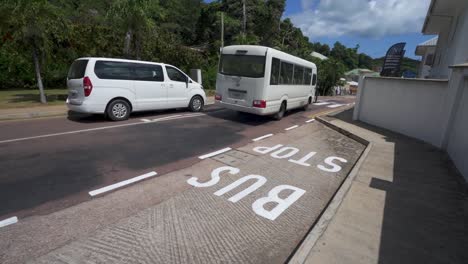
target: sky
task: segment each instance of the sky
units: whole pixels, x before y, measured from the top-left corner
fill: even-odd
[[[421,59],[413,53],[417,45],[435,36],[422,35],[421,30],[431,0],[287,0],[283,18],[290,18],[294,25],[300,28],[310,41],[325,43],[332,47],[337,40],[348,47],[354,47],[359,44],[359,52],[363,52],[375,58],[384,56],[389,47],[393,44],[400,42],[406,42],[406,56],[415,59]],[[209,3],[214,0],[204,0]]]
[[[400,42],[406,42],[406,57],[421,59],[413,53],[417,45],[435,36],[422,35],[421,31],[430,2],[430,0],[287,0],[285,13],[282,18],[290,18],[294,25],[300,28],[307,37],[313,42],[327,43],[332,47],[335,42],[339,41],[347,47],[354,47],[359,44],[359,50],[375,58],[384,56],[389,47],[393,44]]]

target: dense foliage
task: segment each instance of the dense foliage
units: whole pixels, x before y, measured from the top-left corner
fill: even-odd
[[[221,12],[224,16],[224,44],[255,44],[273,47],[317,63],[319,68],[319,82],[323,93],[327,93],[342,75],[344,71],[357,67],[372,68],[372,59],[367,55],[358,53],[358,47],[348,48],[337,42],[333,48],[319,43],[311,43],[307,37],[287,19],[282,19],[286,0],[246,0],[245,28],[243,23],[244,19],[242,1],[238,0],[222,0],[206,3],[201,0],[3,0],[0,9],[0,89],[31,88],[39,86],[38,77],[42,76],[44,86],[49,88],[64,87],[67,71],[72,61],[79,57],[89,56],[127,58],[170,63],[186,71],[192,68],[202,68],[205,88],[214,88],[219,49],[221,45]],[[332,58],[330,60],[318,61],[310,56],[311,51],[316,51]],[[39,72],[35,73],[35,64]]]

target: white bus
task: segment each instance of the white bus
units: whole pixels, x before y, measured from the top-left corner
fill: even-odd
[[[248,45],[236,45],[222,48],[216,83],[215,103],[229,109],[261,115],[275,115],[275,119],[281,119],[287,110],[298,108],[305,108],[314,101],[317,78],[317,69],[314,63],[268,47]]]

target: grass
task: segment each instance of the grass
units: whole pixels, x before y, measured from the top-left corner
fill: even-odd
[[[47,104],[41,104],[39,96],[39,90],[29,89],[27,90],[0,90],[0,109],[16,108],[20,108],[40,106],[59,105],[65,103],[67,96],[67,89],[52,89],[44,90],[47,98]]]
[[[215,94],[215,90],[213,89],[206,89],[205,92],[206,96],[214,96]]]

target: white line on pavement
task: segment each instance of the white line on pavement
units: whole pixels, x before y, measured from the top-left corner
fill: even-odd
[[[18,218],[15,216],[13,217],[12,217],[5,219],[1,221],[0,222],[0,228],[3,227],[13,224],[17,223],[18,222]]]
[[[89,193],[90,196],[94,196],[113,190],[132,183],[140,181],[153,176],[157,175],[157,173],[153,171],[148,173],[147,173],[133,178],[116,183],[99,189],[91,191]]]
[[[322,105],[326,105],[331,103],[327,102],[319,102],[317,103],[313,103],[313,105],[320,105],[318,106]]]
[[[251,141],[257,141],[270,137],[274,135],[272,134],[268,134],[254,139]]]
[[[109,126],[94,128],[78,130],[58,133],[48,134],[36,136],[13,139],[12,139],[0,141],[0,144],[5,143],[21,141],[33,139],[44,138],[63,135],[73,134],[94,131],[108,129],[122,127],[132,126],[144,124],[148,124],[154,122],[172,120],[193,117],[205,115],[200,113],[201,114],[195,114],[180,116],[173,116],[154,119],[150,122],[141,122],[125,124]]]
[[[309,123],[316,121],[315,120],[315,119],[311,119],[304,122]]]
[[[334,104],[332,105],[328,105],[327,107],[331,108],[335,108],[343,106],[345,104]]]
[[[140,119],[141,121],[146,122],[151,122],[151,120],[149,119]]]
[[[296,125],[295,125],[290,127],[289,127],[285,129],[286,131],[294,129],[300,126]]]
[[[229,147],[223,149],[210,153],[200,156],[199,155],[199,159],[204,159],[215,156],[217,155],[228,151],[232,149]]]

